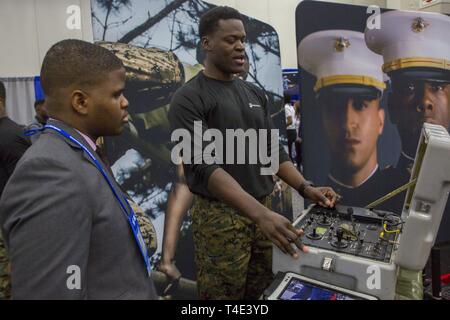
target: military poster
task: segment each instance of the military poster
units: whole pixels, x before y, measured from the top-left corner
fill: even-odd
[[[152,258],[154,267],[160,258],[163,236],[164,215],[171,186],[175,178],[175,166],[171,161],[170,154],[172,145],[170,141],[170,131],[167,116],[170,101],[175,91],[202,69],[202,53],[199,42],[198,27],[200,16],[214,6],[199,0],[133,0],[114,1],[92,0],[92,17],[95,42],[113,51],[123,62],[126,68],[127,76],[125,95],[129,101],[128,111],[130,115],[129,128],[119,137],[106,139],[106,149],[114,174],[121,185],[152,220],[157,233],[158,247]],[[242,77],[263,89],[268,97],[275,124],[278,128],[285,128],[284,115],[279,112],[282,108],[283,86],[280,59],[278,36],[271,26],[243,15],[247,35],[246,52],[248,59],[248,72]],[[190,228],[191,223],[188,215],[182,225],[178,248],[177,265],[184,277],[195,279],[193,243]],[[286,192],[280,192],[274,195],[274,203],[279,213],[291,215],[290,195]],[[286,139],[283,129],[280,134],[282,139]]]
[[[399,11],[382,9],[378,7],[357,6],[320,2],[305,1],[299,4],[296,11],[296,29],[299,69],[301,73],[302,150],[305,176],[317,185],[331,185],[342,197],[341,204],[363,207],[403,185],[409,180],[423,123],[427,122],[441,125],[448,130],[450,126],[450,73],[448,66],[450,52],[446,35],[438,30],[448,24],[448,16],[437,13]],[[450,214],[447,205],[435,243],[450,241]],[[377,207],[401,215],[406,193],[404,192]]]

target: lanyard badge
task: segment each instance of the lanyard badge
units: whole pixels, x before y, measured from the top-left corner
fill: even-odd
[[[30,136],[36,134],[36,133],[45,129],[50,129],[60,134],[83,149],[86,153],[89,156],[108,184],[126,217],[129,224],[131,228],[136,242],[139,248],[145,264],[149,278],[151,274],[151,266],[146,245],[141,234],[140,227],[135,214],[129,203],[123,196],[119,196],[116,191],[101,164],[93,154],[80,142],[65,131],[53,125],[46,125],[41,128],[28,130],[24,135]]]

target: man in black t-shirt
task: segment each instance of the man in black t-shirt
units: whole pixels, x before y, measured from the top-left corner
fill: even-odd
[[[239,11],[226,7],[216,7],[203,15],[200,21],[199,32],[205,56],[204,64],[205,69],[178,90],[171,103],[169,118],[174,131],[172,136],[183,136],[183,143],[189,140],[195,143],[187,143],[194,151],[182,149],[184,170],[188,187],[195,196],[192,214],[199,297],[203,299],[257,299],[272,281],[272,250],[271,241],[284,252],[297,258],[298,254],[291,243],[296,243],[298,249],[307,250],[297,241],[302,232],[294,228],[289,220],[269,209],[268,197],[275,187],[271,174],[275,174],[298,191],[303,196],[324,206],[333,206],[337,196],[331,188],[315,188],[296,170],[286,153],[278,142],[278,137],[272,141],[268,135],[274,127],[270,118],[267,99],[261,89],[234,76],[243,71],[245,62],[245,30]],[[272,163],[269,171],[260,155],[265,147],[269,147]],[[176,159],[181,149],[174,149],[172,153]],[[237,137],[237,146],[229,142]],[[243,135],[246,142],[238,144]],[[255,153],[256,146],[260,147]]]

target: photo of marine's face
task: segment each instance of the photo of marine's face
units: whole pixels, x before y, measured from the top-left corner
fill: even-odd
[[[389,104],[389,108],[392,115],[393,122],[396,123],[402,140],[402,150],[411,156],[415,155],[416,150],[422,127],[424,122],[441,125],[450,130],[450,82],[430,81],[419,81],[393,80],[392,87],[392,95]]]
[[[330,150],[332,167],[336,170],[350,174],[355,174],[364,169],[374,169],[377,163],[377,141],[383,130],[385,117],[384,110],[380,108],[380,99],[374,99],[370,100],[356,97],[340,97],[331,95],[324,99],[320,99],[320,105],[322,109],[322,117],[323,125]]]

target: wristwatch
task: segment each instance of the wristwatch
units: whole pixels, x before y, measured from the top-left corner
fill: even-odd
[[[304,198],[305,198],[305,196],[304,194],[307,187],[314,187],[314,185],[311,181],[305,180],[299,187],[297,190],[298,193]]]

